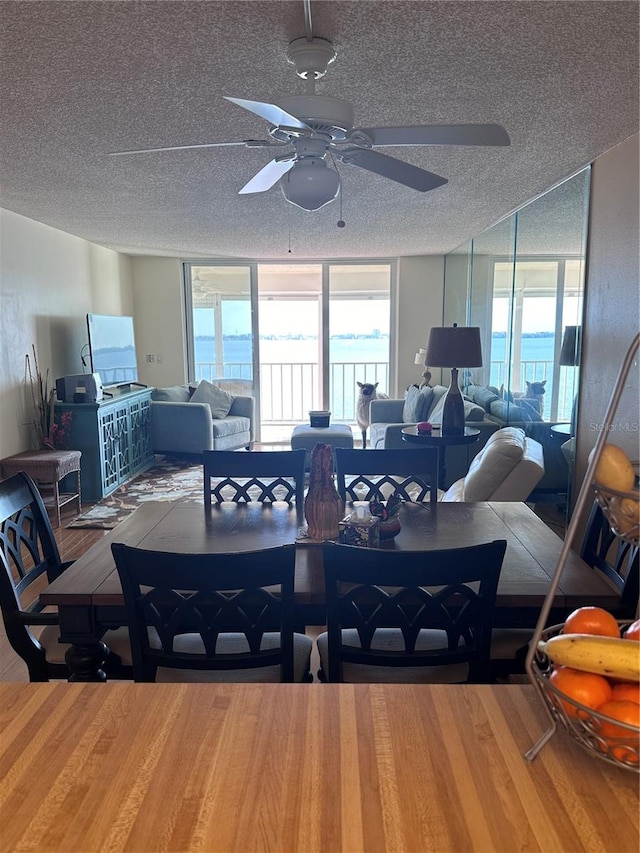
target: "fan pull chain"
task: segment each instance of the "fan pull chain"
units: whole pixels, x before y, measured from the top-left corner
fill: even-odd
[[[342,206],[342,202],[343,188],[341,184],[339,195],[339,215],[340,217],[337,223],[337,228],[343,228],[347,225],[343,219]]]
[[[343,219],[342,207],[343,193],[343,187],[342,182],[340,179],[339,198],[339,219],[337,223],[337,228],[343,228],[347,225]],[[340,175],[333,153],[329,150],[329,155],[333,166],[337,174]]]

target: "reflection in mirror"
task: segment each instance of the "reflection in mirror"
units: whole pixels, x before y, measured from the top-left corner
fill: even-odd
[[[500,425],[518,425],[543,445],[546,473],[535,493],[571,494],[578,396],[580,351],[584,292],[586,241],[590,169],[584,170],[510,215],[445,258],[444,322],[480,326],[485,366],[462,374],[463,391],[469,396],[482,397],[487,417]]]

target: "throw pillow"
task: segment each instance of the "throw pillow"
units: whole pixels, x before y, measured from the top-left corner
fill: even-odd
[[[504,400],[497,400],[491,403],[490,410],[490,414],[501,421],[505,424],[522,423],[527,423],[532,420],[527,413],[519,406]]]
[[[206,403],[210,406],[213,419],[221,419],[227,416],[235,398],[230,394],[222,389],[218,386],[205,380],[201,380],[191,398],[190,402],[199,403]]]
[[[172,402],[189,402],[189,391],[188,386],[178,385],[164,388],[156,388],[152,391],[151,398],[153,401]]]
[[[485,411],[482,407],[470,401],[465,400],[464,405],[465,421],[475,422],[484,420]]]
[[[404,402],[402,419],[404,423],[415,423],[419,422],[418,411],[421,403],[420,394],[419,396],[420,389],[415,385],[410,385],[406,390],[404,396]]]
[[[426,386],[419,388],[414,385],[408,387],[405,393],[405,401],[403,409],[403,423],[417,423],[427,419],[433,396],[433,388]]]
[[[532,403],[525,399],[518,399],[518,405],[529,417],[531,421],[536,422],[541,422],[545,420],[540,413],[539,409]]]
[[[470,421],[476,422],[484,419],[485,412],[483,408],[470,401],[463,399],[464,411],[464,416],[465,422]],[[429,417],[431,423],[437,425],[442,425],[442,417],[446,394],[439,399]]]
[[[429,414],[434,398],[434,388],[429,386],[425,386],[420,389],[419,395],[421,403],[418,413],[419,417],[417,422],[429,420]]]
[[[444,405],[446,394],[443,394],[436,403],[431,412],[429,416],[429,420],[432,424],[437,425],[441,425],[442,421],[442,413]]]
[[[475,388],[472,397],[475,403],[485,409],[488,413],[490,410],[491,403],[499,399],[499,394],[495,393],[491,388],[485,388],[481,386]]]

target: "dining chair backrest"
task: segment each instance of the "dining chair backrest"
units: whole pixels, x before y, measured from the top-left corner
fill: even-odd
[[[506,540],[495,541],[466,548],[428,551],[389,551],[329,543],[322,544],[326,590],[328,671],[324,675],[333,683],[343,681],[343,663],[360,664],[372,667],[437,667],[468,663],[468,681],[489,681],[490,645],[497,587],[506,546]],[[384,635],[387,629],[394,629],[397,642],[380,645],[378,632]],[[356,629],[357,644],[345,644],[345,629]],[[423,632],[429,632],[430,642],[423,643]]]
[[[589,565],[600,572],[612,583],[619,593],[619,606],[613,611],[618,618],[635,618],[638,610],[640,575],[638,546],[615,535],[604,512],[596,499],[592,507],[580,551],[581,558]]]
[[[295,546],[289,545],[255,551],[213,554],[148,551],[113,542],[111,547],[123,591],[132,652],[134,680],[139,681],[155,681],[157,667],[185,670],[233,671],[279,666],[282,681],[294,681],[294,628],[293,599],[295,556]],[[279,643],[264,649],[263,637],[273,633],[279,634]],[[229,651],[228,639],[242,637],[242,644],[234,643]]]
[[[403,500],[422,502],[429,500],[432,504],[437,502],[438,464],[438,449],[434,447],[411,449],[385,449],[364,451],[339,448],[335,449],[337,489],[343,500],[383,500],[395,493]]]
[[[58,625],[58,616],[56,612],[44,613],[32,585],[45,573],[49,582],[54,580],[71,564],[62,562],[46,508],[36,484],[28,474],[20,472],[0,482],[0,603],[8,640],[13,649],[26,663],[31,681],[46,681],[50,678],[68,677],[69,671],[65,664],[48,662],[45,649],[28,626]]]
[[[301,449],[282,451],[204,451],[203,456],[204,484],[204,506],[210,506],[212,502],[222,502],[229,500],[236,502],[248,502],[252,501],[267,502],[282,501],[291,502],[295,500],[297,506],[302,507],[304,494],[305,472],[305,451]]]

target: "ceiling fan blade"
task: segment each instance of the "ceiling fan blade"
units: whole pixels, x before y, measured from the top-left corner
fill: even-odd
[[[509,135],[503,127],[497,124],[458,124],[454,125],[434,125],[374,128],[359,128],[353,131],[353,135],[362,132],[371,139],[373,146],[453,145],[488,146],[510,146],[510,140]]]
[[[311,132],[311,128],[305,123],[279,107],[273,104],[224,96],[226,100],[244,108],[263,118],[271,124],[277,127],[284,126],[304,130]]]
[[[273,143],[267,140],[243,140],[241,141],[236,141],[212,143],[185,145],[173,146],[157,148],[140,149],[125,151],[109,152],[109,156],[116,156],[173,151],[235,146],[243,146],[248,148],[277,146],[279,143]]]
[[[267,191],[276,184],[278,180],[292,168],[295,162],[295,153],[289,159],[275,159],[271,161],[265,166],[239,190],[239,194],[257,193]]]
[[[447,179],[388,155],[368,149],[355,147],[343,150],[335,155],[345,164],[358,166],[364,169],[424,193],[448,183]]]

